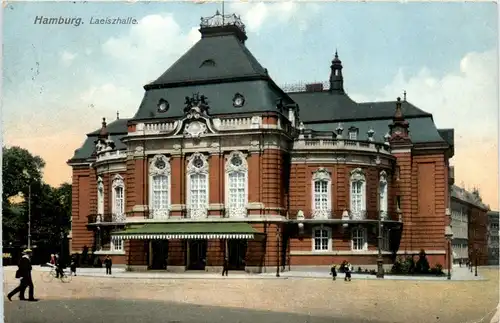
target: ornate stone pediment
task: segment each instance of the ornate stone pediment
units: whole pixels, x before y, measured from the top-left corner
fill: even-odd
[[[195,93],[191,98],[186,96],[184,112],[185,114],[182,120],[178,123],[174,133],[174,135],[184,134],[188,137],[195,138],[199,138],[208,133],[215,133],[212,121],[208,114],[209,108],[207,97]]]

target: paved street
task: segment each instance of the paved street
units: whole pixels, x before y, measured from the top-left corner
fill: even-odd
[[[302,323],[338,322],[343,323],[373,322],[378,323],[400,322],[489,323],[498,304],[498,268],[479,269],[487,280],[473,281],[417,281],[387,280],[383,281],[358,279],[349,283],[318,278],[258,279],[177,279],[138,279],[91,277],[75,277],[72,282],[66,284],[55,280],[51,283],[43,283],[40,272],[34,272],[36,296],[41,299],[36,303],[22,302],[14,298],[11,303],[5,298],[5,323],[27,323],[90,322],[94,323],[163,322],[171,323],[250,322],[269,323],[273,322]],[[11,271],[5,271],[4,294],[15,286],[16,282]]]

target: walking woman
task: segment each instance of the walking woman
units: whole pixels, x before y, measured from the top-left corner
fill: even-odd
[[[334,281],[335,281],[337,276],[336,265],[334,264],[332,264],[331,270],[331,274]]]
[[[345,279],[343,280],[347,281],[351,281],[351,275],[352,267],[350,263],[347,263],[344,269],[345,273]]]

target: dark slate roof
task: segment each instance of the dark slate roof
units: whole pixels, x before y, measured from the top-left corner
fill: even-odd
[[[283,104],[294,103],[291,99],[269,80],[255,80],[253,81],[247,81],[198,85],[171,88],[151,89],[146,92],[138,110],[133,119],[137,120],[153,118],[167,118],[182,117],[184,114],[183,110],[186,96],[191,97],[194,93],[198,93],[207,97],[210,108],[209,115],[218,115],[242,113],[277,111],[276,105],[279,98],[283,99]],[[242,94],[246,100],[244,106],[236,109],[233,105],[233,98],[236,93]],[[170,107],[167,112],[158,113],[158,103],[160,99],[168,100]]]
[[[438,129],[438,131],[441,136],[450,146],[454,146],[454,129]]]
[[[267,77],[267,72],[241,41],[233,34],[216,37],[204,37],[199,41],[180,58],[165,72],[156,80],[148,85],[161,85],[174,84],[187,81],[214,80],[242,77],[255,76]],[[215,64],[202,64],[209,59]]]
[[[107,129],[111,139],[114,141],[116,149],[123,150],[128,147],[120,140],[127,135],[127,123],[129,119],[119,119],[107,124]],[[74,155],[70,160],[83,160],[91,157],[95,150],[95,142],[101,129],[100,128],[88,134],[86,139],[80,148],[75,150]]]
[[[344,138],[348,136],[348,129],[351,127],[355,127],[359,129],[358,140],[368,140],[367,132],[371,129],[375,130],[374,140],[378,142],[384,142],[384,136],[389,130],[389,126],[392,122],[392,118],[382,119],[362,120],[358,121],[354,120],[345,122],[344,120],[340,122],[344,130],[343,133]],[[437,130],[431,117],[420,117],[418,118],[408,118],[410,135],[412,142],[416,143],[445,142]],[[312,124],[306,124],[305,127],[317,131],[334,131],[338,127],[339,121],[322,123]]]
[[[350,98],[347,94],[337,94],[326,91],[320,92],[304,92],[288,93],[291,98],[300,106],[300,119],[305,123],[344,120],[368,119],[383,118],[391,118],[394,114],[396,106],[396,101],[378,102],[371,102],[357,103]],[[405,117],[426,116],[432,115],[416,107],[408,102],[402,101],[402,110]]]

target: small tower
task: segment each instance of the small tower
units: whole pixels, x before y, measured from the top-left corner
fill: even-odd
[[[109,136],[109,132],[108,134],[106,119],[104,118],[103,117],[102,126],[97,137],[97,140],[95,141],[96,153],[100,153],[101,152],[105,149],[107,145],[106,142]]]
[[[393,117],[393,122],[389,125],[390,131],[390,139],[389,139],[392,147],[394,143],[395,144],[411,144],[411,140],[409,134],[409,123],[405,119],[402,110],[402,104],[401,99],[399,96],[397,99],[395,113]]]
[[[329,79],[330,85],[330,93],[344,94],[343,82],[342,69],[342,63],[338,56],[338,52],[336,50],[335,55],[335,56],[332,62],[331,68],[330,81]]]

